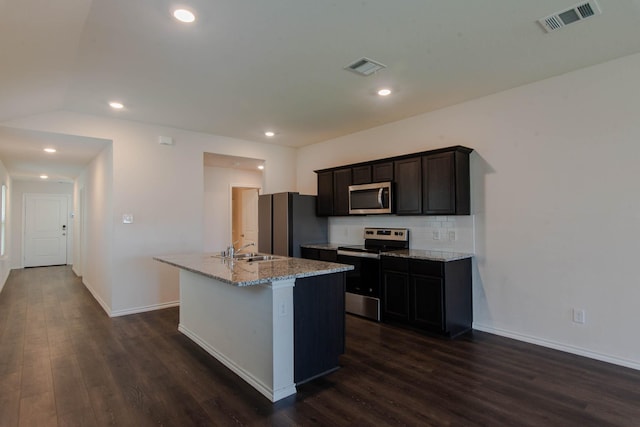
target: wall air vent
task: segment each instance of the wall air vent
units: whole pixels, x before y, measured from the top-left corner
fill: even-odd
[[[380,63],[367,58],[362,58],[348,65],[343,68],[363,76],[368,76],[382,69],[386,68],[386,66]]]
[[[588,0],[590,1],[580,3],[570,8],[538,20],[542,27],[548,32],[554,31],[562,28],[565,26],[575,22],[579,22],[585,19],[601,14],[601,9],[595,0]]]

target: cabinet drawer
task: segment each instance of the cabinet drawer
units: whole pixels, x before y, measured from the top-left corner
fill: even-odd
[[[301,247],[301,258],[310,259],[314,260],[319,258],[319,250],[317,249],[311,248]]]
[[[411,274],[417,274],[426,276],[430,276],[443,277],[443,262],[438,261],[420,260],[411,260],[410,265],[410,270]]]
[[[381,256],[381,270],[387,270],[405,272],[409,272],[409,259],[404,258]]]
[[[332,262],[337,262],[337,250],[321,249],[318,250],[317,260]]]

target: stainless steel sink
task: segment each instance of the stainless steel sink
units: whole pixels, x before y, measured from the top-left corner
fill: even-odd
[[[243,253],[235,254],[232,261],[255,262],[268,261],[272,261],[287,258],[280,256],[266,254],[262,254],[253,252]],[[211,255],[212,257],[225,259],[226,261],[231,259],[224,253],[220,253]]]
[[[237,260],[242,261],[251,262],[270,261],[284,259],[284,257],[271,255],[266,255],[256,254],[256,255],[248,257],[244,257]]]
[[[233,258],[238,259],[250,258],[262,255],[258,253],[249,252],[251,253],[238,253],[233,256],[235,257]]]

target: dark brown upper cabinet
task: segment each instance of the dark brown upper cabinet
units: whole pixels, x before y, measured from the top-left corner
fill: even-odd
[[[330,216],[334,214],[333,201],[334,195],[333,182],[333,171],[326,171],[317,173],[317,199],[316,210],[317,216]]]
[[[422,172],[423,176],[422,197],[422,213],[429,215],[470,215],[470,188],[469,165],[469,153],[458,151],[450,151],[422,157]]]
[[[387,162],[379,163],[374,163],[372,166],[372,182],[384,182],[393,181],[394,174],[393,164],[392,160]]]
[[[363,184],[368,184],[372,182],[372,165],[363,165],[361,166],[357,166],[352,168],[352,185]]]
[[[339,169],[334,171],[333,179],[334,191],[333,205],[334,215],[349,215],[349,186],[352,185],[352,168],[347,168]]]
[[[395,213],[400,215],[407,214],[412,214],[417,215],[422,213],[422,189],[421,160],[420,156],[394,161],[394,186],[392,196],[395,200]]]
[[[445,148],[400,156],[317,171],[318,177],[318,215],[348,215],[349,205],[348,185],[392,181],[393,185],[392,196],[395,208],[394,213],[401,215],[470,215],[470,170],[469,155],[474,150],[461,146]]]

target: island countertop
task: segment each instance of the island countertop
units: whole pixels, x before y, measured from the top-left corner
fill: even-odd
[[[278,257],[272,260],[253,262],[223,258],[213,253],[187,253],[158,256],[154,257],[155,260],[236,286],[251,286],[281,280],[329,274],[352,270],[353,266],[349,265],[304,259],[284,257]]]

